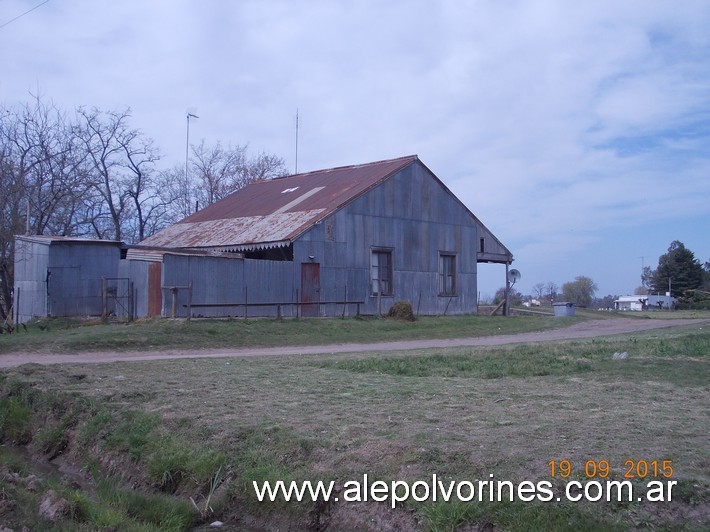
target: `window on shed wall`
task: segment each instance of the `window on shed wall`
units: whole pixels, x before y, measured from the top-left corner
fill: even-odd
[[[382,249],[373,249],[371,256],[371,273],[372,295],[383,295],[388,296],[393,294],[393,273],[392,250]]]
[[[439,295],[446,296],[452,296],[456,295],[457,286],[456,285],[456,255],[451,253],[439,253]]]

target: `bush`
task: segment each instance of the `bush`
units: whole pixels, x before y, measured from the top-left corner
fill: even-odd
[[[413,311],[411,303],[407,301],[396,301],[390,309],[387,316],[391,318],[407,321],[415,321],[415,317]]]
[[[17,397],[0,398],[0,443],[6,443],[20,445],[24,445],[30,442],[32,438],[30,423],[31,408],[25,404]]]

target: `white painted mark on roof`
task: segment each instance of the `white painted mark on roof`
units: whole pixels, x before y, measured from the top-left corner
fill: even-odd
[[[271,214],[280,214],[285,212],[304,201],[325,188],[326,187],[315,187],[280,208]]]
[[[286,189],[281,192],[282,194],[287,193],[289,193],[295,191],[300,187],[297,186],[295,187]]]

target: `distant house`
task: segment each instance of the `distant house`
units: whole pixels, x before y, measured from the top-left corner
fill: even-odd
[[[477,263],[512,264],[513,255],[481,222],[415,155],[373,163],[320,170],[254,183],[209,206],[141,242],[139,246],[125,246],[115,276],[131,283],[136,315],[187,315],[188,307],[193,316],[276,315],[329,316],[359,311],[365,314],[385,313],[396,300],[408,300],[418,313],[431,315],[473,313],[477,311]]]
[[[651,295],[634,295],[632,296],[622,296],[614,301],[615,310],[628,311],[659,310],[674,308],[677,303],[677,299],[669,296]]]

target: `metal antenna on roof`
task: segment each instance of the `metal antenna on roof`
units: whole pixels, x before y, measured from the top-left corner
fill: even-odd
[[[298,174],[298,142],[299,118],[298,109],[297,107],[296,116],[295,141],[295,174]]]
[[[184,189],[183,191],[184,198],[188,198],[189,188],[189,174],[188,170],[189,152],[189,146],[190,118],[199,118],[195,113],[194,115],[195,108],[189,108],[186,113],[187,126],[186,127],[186,138],[185,161]],[[186,201],[186,207],[189,212],[190,205],[188,201]]]

